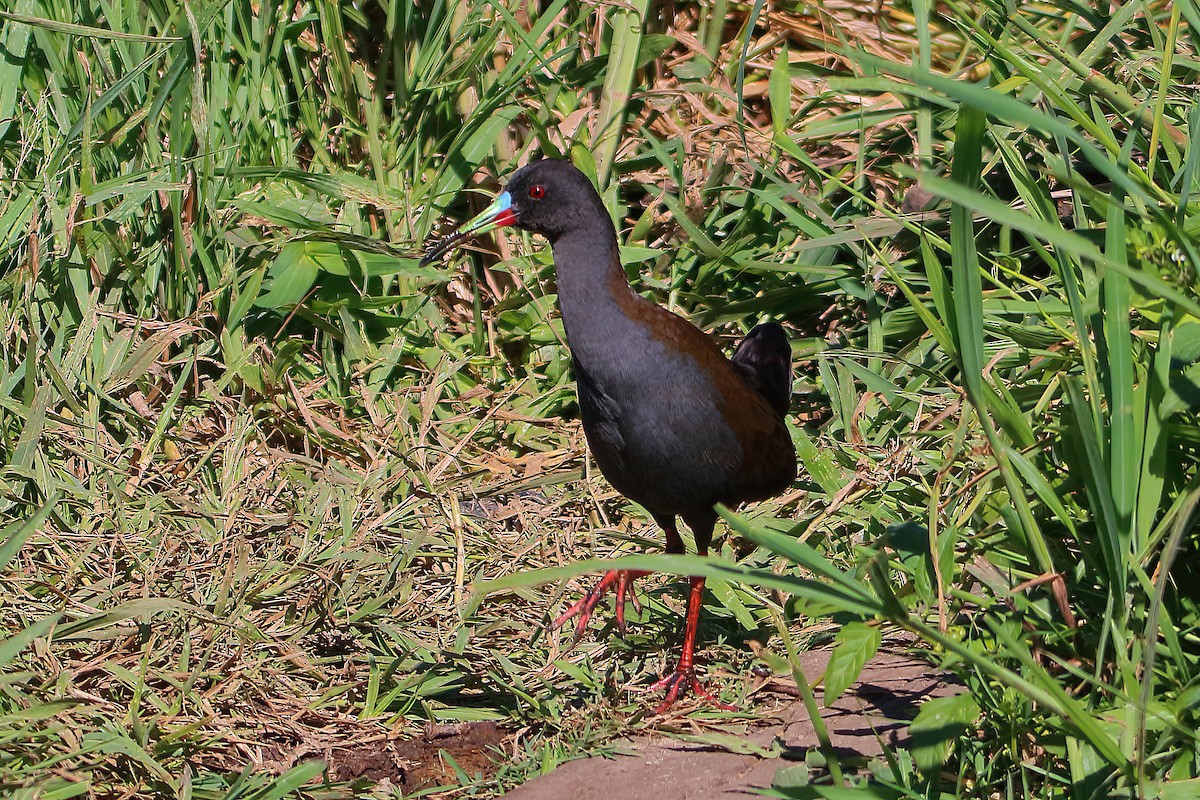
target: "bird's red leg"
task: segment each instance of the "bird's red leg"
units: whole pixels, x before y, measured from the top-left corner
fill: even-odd
[[[666,689],[666,697],[655,709],[655,714],[662,714],[674,704],[681,694],[689,690],[722,710],[736,710],[736,707],[721,702],[703,687],[695,673],[694,662],[694,651],[705,579],[701,577],[691,577],[683,645],[680,659],[674,670],[662,679],[651,686],[653,690]]]
[[[572,646],[581,639],[592,614],[597,606],[607,593],[615,587],[616,600],[615,609],[616,625],[619,632],[625,635],[625,605],[627,600],[633,603],[636,610],[641,611],[641,606],[634,589],[633,581],[637,578],[649,574],[648,571],[620,570],[611,570],[606,573],[597,584],[578,601],[569,608],[551,624],[551,629],[556,630],[578,615],[578,621],[573,639]]]

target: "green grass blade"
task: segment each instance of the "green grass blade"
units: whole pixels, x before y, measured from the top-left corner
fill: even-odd
[[[1119,539],[1114,544],[1124,560],[1131,552],[1131,546],[1140,547],[1133,539],[1132,525],[1138,488],[1137,482],[1142,456],[1135,414],[1144,415],[1144,409],[1134,408],[1135,382],[1130,324],[1132,302],[1128,277],[1120,271],[1106,270],[1101,277],[1103,285],[1103,328],[1106,353],[1104,375],[1108,399],[1108,460],[1116,528],[1113,532]],[[1109,208],[1105,244],[1108,257],[1121,266],[1127,266],[1126,256],[1127,248],[1124,209],[1115,201]]]
[[[17,554],[28,539],[32,535],[42,526],[58,504],[60,497],[56,492],[50,496],[32,515],[22,520],[12,522],[0,529],[0,571],[3,571]],[[0,658],[0,664],[4,660]]]
[[[650,5],[649,0],[632,0],[632,2],[613,9],[611,20],[612,37],[604,83],[595,123],[592,150],[596,155],[597,179],[602,191],[608,184],[620,133],[624,125],[643,35],[648,19]]]

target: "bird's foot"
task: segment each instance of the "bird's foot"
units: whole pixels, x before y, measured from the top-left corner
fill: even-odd
[[[615,587],[616,601],[615,607],[616,627],[621,634],[625,635],[625,604],[628,599],[640,614],[641,605],[634,588],[634,580],[649,573],[643,571],[621,570],[609,570],[596,585],[551,624],[551,630],[557,630],[573,617],[578,617],[571,647],[579,642],[596,607],[608,592]]]
[[[719,709],[729,711],[736,711],[737,707],[720,701],[712,694],[704,688],[697,676],[693,666],[680,664],[673,671],[651,686],[651,690],[666,690],[666,695],[663,701],[655,708],[654,713],[659,716],[669,710],[680,697],[690,691],[695,695],[704,699]]]

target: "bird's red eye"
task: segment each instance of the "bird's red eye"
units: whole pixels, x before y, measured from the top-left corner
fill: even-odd
[[[529,188],[528,193],[532,199],[539,200],[545,196],[545,187],[539,184],[535,184]]]

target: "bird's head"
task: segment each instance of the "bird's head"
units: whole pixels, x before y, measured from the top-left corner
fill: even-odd
[[[504,191],[482,212],[449,236],[436,242],[422,259],[422,265],[436,260],[468,237],[511,225],[544,235],[552,242],[564,234],[587,226],[596,213],[606,214],[602,201],[589,179],[569,162],[555,159],[544,159],[529,164],[512,174]]]

